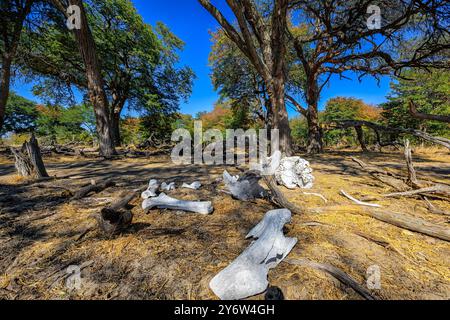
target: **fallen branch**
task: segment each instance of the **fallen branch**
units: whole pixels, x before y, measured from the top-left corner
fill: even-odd
[[[271,192],[273,198],[273,202],[274,202],[282,208],[285,208],[291,211],[292,213],[297,214],[301,214],[305,213],[305,209],[301,207],[288,201],[278,187],[273,176],[264,176],[264,180],[269,188]]]
[[[310,267],[317,270],[323,271],[327,273],[335,278],[345,285],[351,288],[364,298],[368,300],[379,300],[370,293],[367,289],[363,287],[355,280],[340,269],[333,266],[329,264],[325,264],[319,263],[305,259],[291,259],[289,258],[284,260],[287,264],[302,266]]]
[[[424,199],[426,201],[428,210],[432,213],[441,215],[445,215],[450,216],[450,213],[444,210],[437,208],[433,205],[429,201],[425,196]]]
[[[408,197],[420,195],[439,194],[439,195],[450,196],[450,187],[446,185],[440,184],[436,184],[436,185],[429,187],[413,190],[409,191],[392,193],[388,194],[381,195],[381,197],[388,198]]]
[[[78,200],[83,198],[87,196],[88,194],[93,193],[98,193],[110,187],[111,187],[115,186],[115,182],[111,180],[107,180],[103,182],[98,184],[92,184],[82,188],[76,192],[75,192],[73,198],[72,196],[71,200]]]
[[[404,214],[387,211],[377,210],[364,210],[363,214],[370,216],[376,219],[395,226],[423,234],[446,241],[450,241],[450,228],[435,224],[429,222],[419,218],[409,216]]]
[[[413,164],[412,157],[412,152],[410,147],[410,143],[408,139],[406,139],[405,142],[405,149],[404,153],[408,171],[408,183],[411,187],[416,188],[421,188],[422,186],[419,182],[417,178],[416,172]]]
[[[382,207],[381,205],[368,203],[367,202],[363,202],[356,199],[348,194],[343,190],[340,190],[340,194],[352,201],[359,205],[364,206],[372,207],[376,207],[378,208]]]

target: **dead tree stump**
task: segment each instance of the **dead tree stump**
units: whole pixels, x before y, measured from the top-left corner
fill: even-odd
[[[21,176],[28,177],[32,177],[38,179],[49,177],[44,164],[39,146],[36,138],[33,132],[31,136],[30,141],[24,143],[20,151],[13,148],[10,149],[15,157],[15,166],[18,172]]]

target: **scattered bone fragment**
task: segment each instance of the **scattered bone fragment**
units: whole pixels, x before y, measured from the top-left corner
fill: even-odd
[[[225,169],[223,176],[223,180],[226,186],[234,198],[243,201],[248,201],[253,200],[259,198],[264,198],[268,192],[259,184],[259,180],[261,180],[261,176],[255,171],[248,171],[241,178],[231,176]]]
[[[186,188],[196,190],[201,189],[199,188],[203,185],[198,181],[196,181],[190,184],[184,183],[182,184],[182,188]]]
[[[168,183],[164,182],[161,185],[160,189],[163,191],[168,191],[175,190],[176,188],[175,182]]]
[[[149,183],[148,189],[141,194],[142,199],[146,199],[157,196],[156,192],[158,191],[160,185],[156,179],[152,179]]]
[[[228,266],[215,276],[210,283],[210,287],[215,294],[222,300],[234,300],[246,298],[264,292],[269,284],[267,277],[270,269],[276,267],[290,252],[297,242],[297,238],[289,238],[284,236],[283,231],[283,226],[291,221],[291,212],[286,209],[279,209],[267,212],[263,220],[248,233],[247,238],[253,238],[258,239],[251,243],[249,247]]]
[[[156,207],[162,209],[168,209],[185,211],[198,213],[201,214],[209,214],[213,212],[213,207],[211,201],[202,201],[204,202],[196,201],[189,201],[179,200],[168,196],[164,193],[161,193],[158,197],[148,198],[143,201],[142,208],[146,211],[150,210]]]
[[[364,202],[360,201],[346,193],[344,190],[341,190],[340,193],[345,197],[354,202],[358,205],[364,206],[373,207],[379,208],[382,207],[381,205]]]

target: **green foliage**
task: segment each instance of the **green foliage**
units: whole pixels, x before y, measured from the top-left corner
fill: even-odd
[[[13,92],[11,92],[9,96],[8,101],[6,106],[5,117],[4,125],[2,129],[2,133],[12,132],[13,133],[20,133],[29,132],[33,131],[36,125],[36,121],[38,114],[35,103],[25,98],[20,96]]]
[[[306,118],[302,116],[298,116],[290,120],[290,124],[292,135],[294,145],[300,146],[304,146],[307,144],[308,140],[308,127]]]
[[[391,84],[391,92],[388,102],[382,105],[383,111],[383,116],[387,125],[395,127],[412,128],[423,130],[435,135],[450,137],[450,128],[448,124],[435,121],[429,121],[417,119],[411,116],[409,112],[409,101],[412,100],[416,105],[419,112],[430,114],[450,115],[450,72],[442,70],[434,70],[433,72],[408,70],[404,76],[411,80],[399,79]]]

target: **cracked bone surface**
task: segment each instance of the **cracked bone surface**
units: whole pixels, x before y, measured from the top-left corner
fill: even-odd
[[[267,192],[259,183],[261,177],[258,173],[254,171],[250,171],[246,172],[243,176],[239,178],[238,176],[233,177],[225,170],[223,174],[223,180],[226,186],[234,198],[243,201],[247,201],[252,200],[258,198],[264,198]]]
[[[196,181],[190,184],[184,183],[182,184],[182,188],[186,188],[196,190],[197,190],[203,185],[198,181]]]
[[[168,184],[165,182],[164,181],[161,185],[160,189],[164,191],[168,191],[175,190],[176,189],[175,182],[172,182]]]
[[[168,196],[164,193],[161,193],[158,197],[150,198],[143,200],[142,208],[146,211],[150,210],[156,207],[163,209],[169,209],[185,211],[193,212],[201,214],[208,214],[212,213],[213,209],[212,203],[209,201],[202,201],[204,202],[196,201],[189,201],[179,200]]]
[[[312,169],[310,166],[309,162],[305,160],[300,157],[287,157],[282,159],[281,159],[279,167],[275,171],[275,177],[278,183],[290,189],[295,189],[297,186],[301,188],[309,189],[313,187],[314,177],[312,174]]]
[[[148,189],[146,191],[142,192],[141,197],[143,199],[147,199],[152,197],[156,197],[157,194],[156,193],[158,190],[160,185],[156,179],[151,179],[149,183]]]
[[[266,159],[261,159],[260,163],[255,163],[251,164],[251,170],[255,170],[261,172],[262,175],[274,175],[276,170],[279,166],[281,161],[282,155],[280,151],[275,151],[272,155],[271,157],[267,157]]]
[[[253,242],[228,266],[219,273],[211,280],[209,285],[213,292],[222,300],[234,300],[241,299],[256,295],[265,291],[269,283],[267,278],[269,270],[277,266],[290,252],[297,242],[296,238],[285,237],[283,233],[283,226],[291,221],[291,212],[287,209],[280,209],[267,212],[262,221],[257,225],[248,233],[247,238],[258,238]]]

